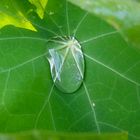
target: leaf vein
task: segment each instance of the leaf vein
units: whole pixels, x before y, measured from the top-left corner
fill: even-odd
[[[123,74],[122,74],[114,69],[110,67],[105,64],[104,64],[98,60],[84,53],[85,56],[91,60],[97,63],[98,64],[99,64],[113,72],[121,77],[134,84],[140,86],[140,83],[137,82],[127,77]]]

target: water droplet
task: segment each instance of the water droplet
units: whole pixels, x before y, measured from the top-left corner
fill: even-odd
[[[83,81],[84,77],[85,65],[84,56],[80,45],[78,41],[73,37],[61,37],[61,39],[59,38],[55,38],[49,41],[48,46],[49,47],[48,54],[47,58],[50,64],[51,75],[54,83],[57,88],[62,92],[67,93],[72,93],[79,89]]]

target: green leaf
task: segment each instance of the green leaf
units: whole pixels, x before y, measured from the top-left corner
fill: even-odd
[[[121,32],[126,39],[126,41],[129,40],[134,45],[140,48],[140,3],[130,0],[107,0],[109,1],[103,0],[93,0],[95,1],[89,0],[67,0],[77,5],[83,9],[91,13],[93,13],[107,21],[109,23]]]
[[[140,72],[140,50],[135,48],[122,37],[118,31],[104,21],[90,13],[64,0],[49,0],[47,6],[43,20],[39,20],[37,15],[35,15],[31,22],[39,32],[33,32],[28,30],[17,28],[12,26],[8,26],[0,30],[0,132],[19,132],[25,130],[37,130],[42,129],[60,132],[93,132],[97,133],[112,132],[121,132],[128,131],[128,133],[130,140],[140,139],[140,118],[140,76],[139,78]],[[48,51],[48,41],[52,38],[61,36],[74,36],[80,43],[85,59],[86,65],[84,81],[80,89],[73,94],[65,94],[59,91],[54,84],[52,79],[48,60],[46,58]],[[71,74],[67,73],[65,74],[68,76]]]
[[[43,18],[44,14],[44,10],[46,6],[48,0],[29,0],[30,2],[36,6],[36,11],[40,17],[41,18]]]
[[[32,25],[31,23],[26,17],[23,13],[20,6],[19,7],[18,3],[19,5],[18,0],[1,0],[0,3],[0,28],[1,28],[7,25],[15,25],[13,26],[29,29],[34,31],[36,30]],[[28,5],[22,2],[22,3],[25,7]],[[27,9],[30,10],[32,9]]]
[[[0,139],[5,140],[34,140],[41,140],[39,139],[44,140],[48,139],[55,140],[63,140],[61,139],[66,140],[91,140],[95,139],[96,140],[96,139],[101,140],[127,140],[128,138],[127,133],[117,133],[105,134],[99,135],[99,134],[83,133],[85,134],[78,133],[80,134],[74,133],[58,133],[42,131],[34,131],[30,132],[27,132],[29,133],[25,132],[23,134],[23,132],[19,134],[14,134],[2,135],[1,134]]]

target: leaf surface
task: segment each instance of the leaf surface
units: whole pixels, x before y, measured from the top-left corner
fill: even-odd
[[[85,9],[85,10],[95,14],[109,23],[122,33],[126,41],[130,41],[134,46],[136,46],[140,48],[140,3],[130,0],[111,0],[105,1],[107,0],[93,0],[95,1],[89,0],[67,0],[77,5],[83,9]]]
[[[0,28],[1,28],[7,25],[15,25],[13,26],[29,29],[35,31],[35,29],[32,25],[30,21],[28,20],[24,14],[21,9],[22,9],[19,5],[19,1],[17,0],[1,0],[0,3]],[[24,2],[21,2],[20,0],[20,4],[26,9],[25,7],[28,7],[28,3]],[[27,9],[30,10],[32,9]]]
[[[29,0],[30,2],[36,6],[36,11],[40,17],[41,18],[43,18],[44,14],[44,10],[46,6],[48,0]]]
[[[0,139],[5,140],[26,140],[24,139],[29,140],[41,140],[39,139],[44,140],[48,139],[55,140],[63,140],[61,139],[66,140],[91,140],[95,139],[102,140],[109,140],[107,139],[114,140],[127,140],[128,138],[128,137],[127,133],[123,132],[124,133],[108,133],[100,135],[99,134],[85,133],[60,133],[44,131],[32,131],[28,132],[24,132],[12,134],[4,135],[0,135]]]
[[[140,76],[139,78],[140,73],[139,69],[140,65],[140,51],[136,49],[123,38],[118,31],[104,21],[72,4],[64,0],[50,0],[48,3],[43,20],[39,21],[37,16],[32,20],[32,24],[37,28],[38,32],[33,32],[28,30],[17,28],[10,26],[1,29],[0,40],[0,121],[0,132],[17,132],[25,130],[40,129],[45,129],[60,132],[93,132],[97,133],[112,132],[119,132],[128,131],[129,137],[132,140],[140,139],[139,128],[140,130],[140,112]],[[78,40],[81,45],[85,59],[86,65],[84,81],[80,89],[73,94],[65,94],[60,92],[55,86],[51,77],[49,63],[46,57],[48,50],[48,42],[50,38],[55,37],[66,36],[73,36]],[[69,72],[65,75],[69,76]]]

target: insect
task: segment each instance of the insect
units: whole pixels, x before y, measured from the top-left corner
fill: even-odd
[[[50,49],[49,48],[47,58],[48,60],[50,65],[50,69],[52,78],[55,85],[61,92],[68,93],[72,93],[79,89],[82,83],[84,78],[85,64],[84,56],[82,50],[81,46],[77,40],[73,37],[65,37],[61,38],[57,38],[50,40],[48,45]]]

